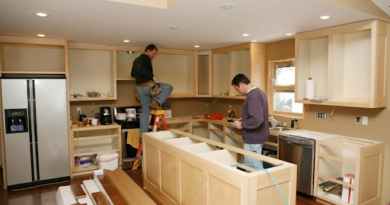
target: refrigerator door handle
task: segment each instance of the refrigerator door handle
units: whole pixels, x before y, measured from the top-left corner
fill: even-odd
[[[27,80],[27,101],[28,105],[27,110],[28,108],[28,114],[27,112],[28,119],[29,133],[30,151],[31,170],[32,177],[32,181],[35,181],[34,172],[34,167],[33,150],[33,138],[31,130],[31,108],[30,91],[30,80]]]
[[[33,111],[33,115],[34,137],[35,147],[36,171],[37,180],[40,180],[39,165],[38,147],[38,143],[37,128],[37,117],[36,106],[35,89],[35,80],[32,80],[32,93],[33,97],[32,99]]]

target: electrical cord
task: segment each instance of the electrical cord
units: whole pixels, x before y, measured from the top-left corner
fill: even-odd
[[[233,167],[245,165],[247,166],[251,166],[257,168],[259,168],[266,172],[273,180],[274,182],[277,186],[286,204],[287,205],[288,205],[288,203],[279,185],[274,178],[267,170],[260,166],[255,164],[245,163],[241,163],[243,164],[230,165]]]

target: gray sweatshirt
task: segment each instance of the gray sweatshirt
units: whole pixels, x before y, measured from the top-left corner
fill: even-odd
[[[267,141],[269,138],[268,111],[268,103],[267,98],[264,92],[258,88],[253,88],[255,89],[250,90],[246,97],[243,107],[242,114],[243,139],[244,143],[249,144],[261,144]]]

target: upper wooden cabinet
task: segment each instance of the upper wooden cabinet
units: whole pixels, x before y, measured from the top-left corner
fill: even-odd
[[[93,96],[86,98],[70,98],[70,101],[85,101],[108,100],[114,100],[117,98],[116,93],[116,51],[108,47],[97,47],[96,45],[71,43],[69,46],[70,82],[69,88],[73,94],[80,94],[87,97],[87,93],[92,91],[100,93],[100,96]]]
[[[296,101],[301,103],[351,107],[374,108],[386,107],[386,72],[390,66],[390,52],[387,51],[390,49],[390,24],[379,20],[371,20],[369,21],[361,22],[297,34],[295,38],[296,68],[296,86],[295,97]],[[322,102],[315,102],[304,99],[306,94],[306,81],[311,77],[315,83],[315,98],[327,99]]]
[[[179,97],[177,98],[186,97],[195,97],[195,87],[194,70],[195,56],[193,51],[175,50],[171,53],[166,52],[166,50],[160,49],[158,53],[152,62],[153,64],[153,71],[154,75],[158,78],[160,82],[165,83],[171,84],[173,87],[173,91],[169,97],[172,98]]]
[[[212,81],[212,96],[226,98],[246,98],[236,91],[231,85],[232,79],[238,74],[243,74],[248,77],[253,85],[258,87],[263,90],[265,89],[265,45],[260,43],[245,43],[239,45],[217,49],[212,51],[213,56]]]
[[[211,61],[211,51],[196,51],[195,57],[196,55],[197,59],[197,69],[195,73],[195,82],[197,82],[196,89],[196,95],[200,97],[210,97],[211,95]]]
[[[68,68],[67,61],[68,56],[67,50],[68,44],[67,40],[57,39],[48,39],[24,37],[4,36],[0,36],[0,69],[1,73],[18,73],[53,74],[66,74]]]
[[[117,70],[116,68],[117,74],[117,81],[130,80],[135,80],[132,76],[131,78],[131,73],[133,62],[136,58],[140,56],[142,53],[141,51],[135,52],[137,51],[121,51],[117,50],[116,53],[116,62]]]

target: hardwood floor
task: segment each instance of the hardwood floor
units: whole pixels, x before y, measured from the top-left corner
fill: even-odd
[[[0,205],[57,205],[55,197],[58,187],[63,186],[69,185],[73,183],[80,183],[84,180],[90,179],[93,175],[86,175],[84,176],[79,176],[74,178],[70,181],[60,183],[41,186],[22,190],[14,191],[7,191],[0,188]],[[139,169],[134,171],[128,170],[125,171],[129,176],[131,178],[142,188],[143,182],[141,169]],[[297,201],[296,205],[321,205],[320,203],[316,202],[310,197],[298,194],[297,197]],[[143,190],[159,205],[163,205],[146,190]]]

